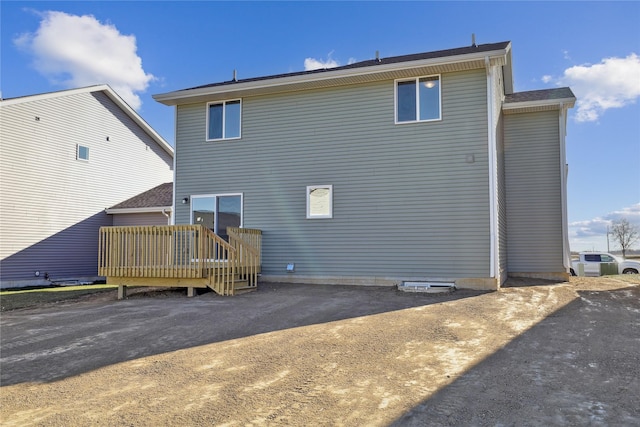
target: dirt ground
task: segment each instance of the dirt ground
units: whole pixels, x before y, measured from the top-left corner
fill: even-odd
[[[113,293],[102,293],[80,300],[2,313],[0,328],[0,423],[4,426],[123,426],[198,425],[237,426],[280,425],[309,426],[548,425],[640,425],[640,277],[618,276],[611,278],[573,278],[568,284],[511,280],[502,291],[486,293],[461,290],[445,295],[406,294],[390,288],[287,285],[261,285],[258,292],[232,297],[220,297],[210,292],[191,299],[176,291],[130,293],[129,299],[117,302]]]

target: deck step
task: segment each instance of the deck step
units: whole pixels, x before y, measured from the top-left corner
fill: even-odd
[[[428,293],[448,293],[452,292],[456,290],[455,283],[449,282],[404,282],[398,286],[398,290],[405,292]]]
[[[237,275],[231,279],[231,284],[232,290],[227,290],[224,294],[218,291],[216,285],[209,285],[208,287],[218,294],[223,295],[237,295],[257,290],[257,286],[250,286],[248,279],[242,279]]]
[[[248,284],[239,286],[236,284],[234,284],[234,295],[237,295],[255,291],[257,290],[257,286],[248,286]]]

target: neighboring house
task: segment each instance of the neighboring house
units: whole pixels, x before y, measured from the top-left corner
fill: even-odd
[[[171,224],[171,216],[173,201],[173,182],[162,184],[105,210],[107,214],[112,215],[113,221],[113,226],[154,225],[167,225]]]
[[[97,277],[98,227],[113,224],[112,218],[104,209],[173,179],[173,148],[157,133],[107,85],[90,87],[2,100],[0,104],[0,191],[0,288],[70,281],[94,281]]]
[[[153,96],[158,102],[176,107],[176,199],[188,202],[175,204],[175,224],[195,223],[200,211],[214,212],[210,227],[223,234],[223,227],[214,220],[226,213],[236,213],[238,225],[263,230],[262,280],[307,283],[390,285],[408,281],[452,281],[459,287],[497,289],[509,275],[567,278],[570,260],[567,234],[565,136],[567,111],[576,100],[569,87],[514,94],[510,41],[388,58],[378,58],[335,68],[222,82]]]

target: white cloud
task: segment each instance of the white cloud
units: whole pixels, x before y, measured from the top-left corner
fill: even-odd
[[[304,67],[305,71],[309,71],[318,69],[322,69],[338,67],[340,63],[332,58],[333,51],[328,54],[328,56],[326,60],[311,58],[306,58],[304,61]]]
[[[544,83],[548,83],[552,81],[553,79],[554,78],[550,75],[544,75],[543,77],[542,75],[542,80]]]
[[[156,78],[143,70],[141,58],[137,54],[137,49],[135,35],[122,35],[114,25],[101,23],[91,15],[76,16],[56,11],[48,11],[40,14],[42,18],[39,28],[33,33],[25,33],[14,39],[15,45],[32,55],[35,69],[54,83],[67,88],[72,88],[107,83],[134,109],[139,109],[141,101],[137,93],[145,91],[150,83]]]
[[[605,250],[607,246],[607,229],[613,222],[625,218],[632,224],[640,228],[640,203],[639,203],[618,211],[611,212],[601,217],[597,217],[589,220],[577,221],[569,224],[569,234],[571,249],[575,251],[590,250],[594,249],[599,250]],[[616,244],[610,239],[610,249],[617,248]]]
[[[623,58],[613,57],[604,59],[599,63],[573,66],[565,70],[563,76],[555,80],[559,86],[570,86],[577,98],[576,105],[577,109],[575,118],[579,122],[596,121],[607,110],[613,108],[621,108],[627,105],[635,103],[640,96],[640,57],[634,52]],[[543,81],[547,82],[553,80],[548,76],[544,76]]]

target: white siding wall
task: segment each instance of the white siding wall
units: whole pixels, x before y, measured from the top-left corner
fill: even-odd
[[[296,273],[308,277],[347,276],[386,277],[489,277],[489,233],[486,75],[484,69],[442,75],[442,122],[394,125],[394,81],[388,81],[354,86],[243,99],[242,140],[205,143],[205,103],[178,106],[176,199],[196,194],[244,193],[244,226],[263,229],[263,274],[282,275],[288,262],[296,262]],[[331,184],[334,190],[334,219],[305,220],[305,186]],[[176,224],[189,222],[188,206],[177,205]],[[475,155],[475,163],[466,163],[466,156]]]
[[[0,209],[0,255],[2,262],[2,282],[5,287],[9,282],[33,278],[34,271],[48,272],[52,279],[93,276],[97,275],[97,226],[111,224],[111,220],[103,210],[157,185],[172,180],[172,157],[163,150],[102,92],[82,93],[1,106],[0,172],[1,176]],[[76,160],[76,143],[89,147],[90,157],[88,162]]]
[[[170,220],[166,216],[158,212],[152,213],[140,213],[118,214],[111,215],[113,219],[113,226],[137,226],[160,225],[170,225]]]
[[[553,273],[564,272],[563,260],[562,204],[559,159],[560,154],[558,111],[510,114],[504,116],[506,192],[507,208],[507,228],[508,272],[513,273]]]

